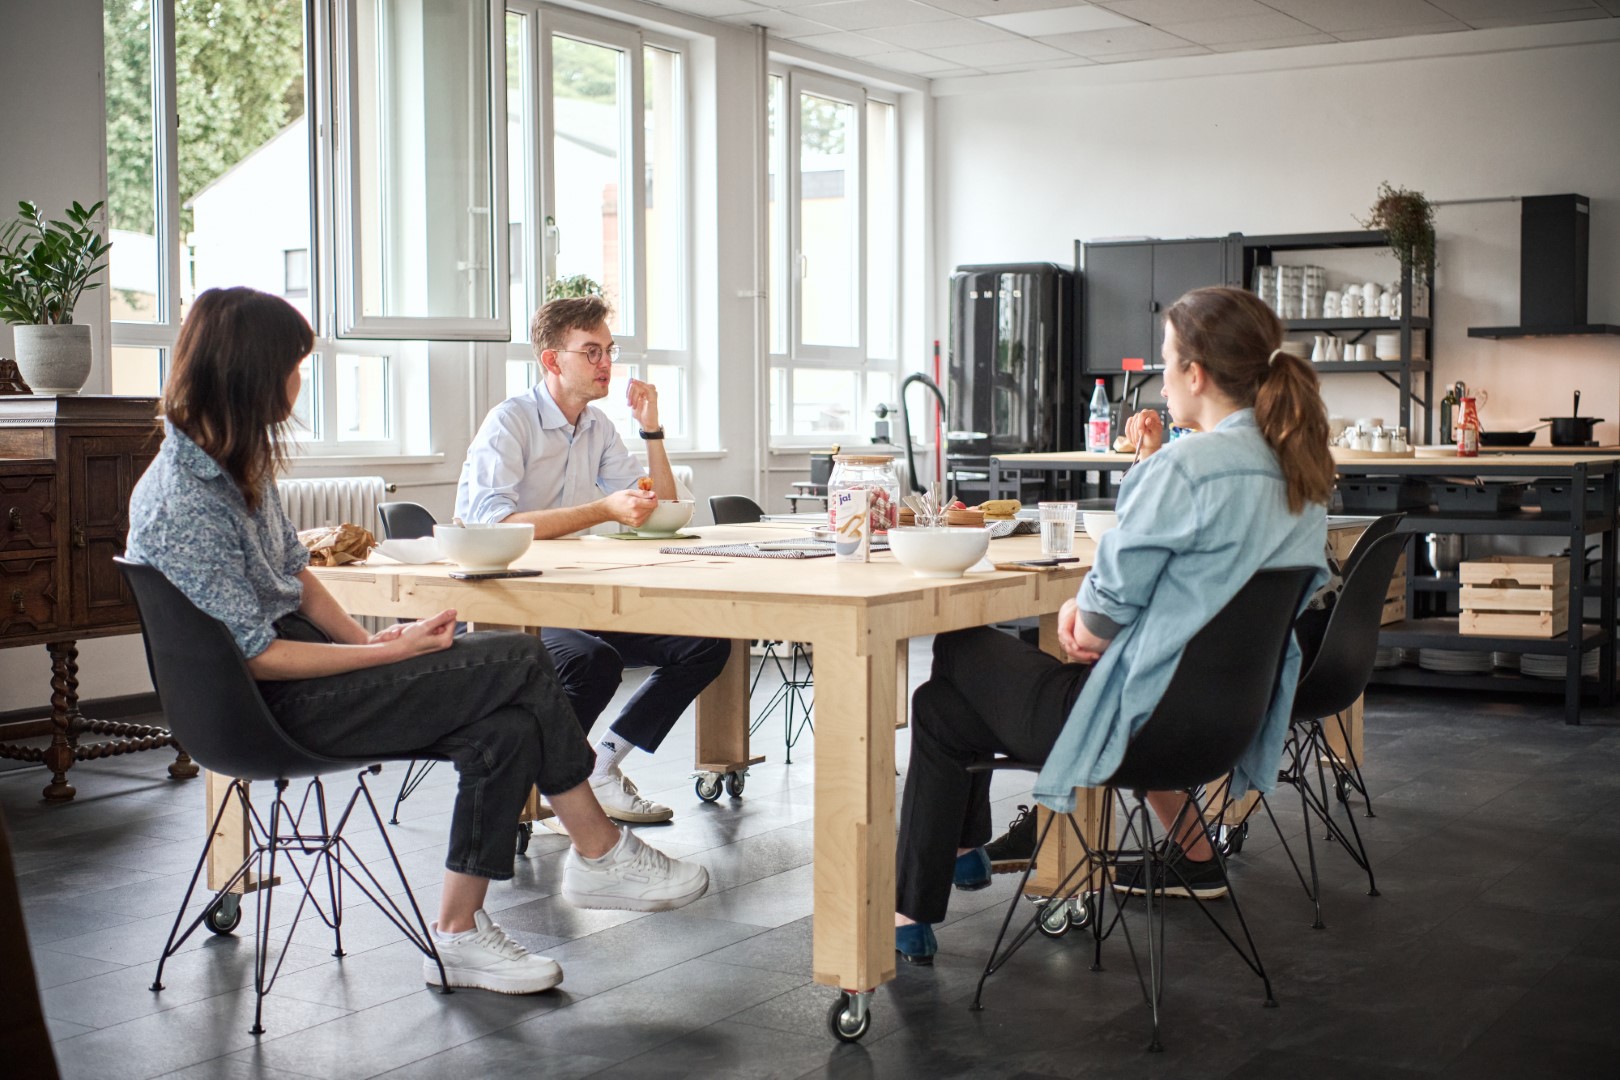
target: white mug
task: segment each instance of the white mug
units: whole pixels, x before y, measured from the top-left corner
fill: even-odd
[[[1361,313],[1361,294],[1356,289],[1348,289],[1343,295],[1340,307],[1340,318],[1358,318]]]
[[[1323,318],[1335,318],[1340,317],[1341,303],[1341,293],[1337,290],[1328,290],[1323,295]]]

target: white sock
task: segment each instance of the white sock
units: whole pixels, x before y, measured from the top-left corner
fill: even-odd
[[[635,747],[621,736],[612,733],[598,743],[594,775],[603,776],[616,769]]]
[[[444,942],[449,942],[457,940],[475,932],[476,926],[467,930],[459,932],[447,932],[439,928],[435,922],[433,929],[436,940]]]
[[[634,836],[633,831],[625,827],[619,827],[619,839],[614,846],[600,856],[594,857],[587,857],[580,854],[579,858],[585,863],[593,865],[599,865],[608,861],[624,846],[628,838]]]

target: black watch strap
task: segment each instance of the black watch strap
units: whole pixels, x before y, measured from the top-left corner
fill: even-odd
[[[658,430],[652,431],[640,430],[639,434],[642,439],[646,441],[654,441],[664,439],[664,431],[661,426]]]

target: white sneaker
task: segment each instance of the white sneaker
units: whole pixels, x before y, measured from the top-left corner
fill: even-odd
[[[632,830],[622,829],[620,843],[599,859],[587,859],[571,848],[565,863],[562,896],[571,904],[579,908],[625,910],[649,912],[679,908],[701,897],[708,888],[708,873],[701,865],[673,859],[642,841]]]
[[[641,797],[634,783],[616,767],[604,774],[591,776],[590,783],[594,794],[608,817],[622,823],[641,824],[668,821],[673,817],[672,809]]]
[[[475,930],[450,941],[434,938],[450,986],[482,989],[509,994],[529,994],[543,991],[559,985],[564,977],[561,967],[552,959],[530,953],[510,936],[481,909],[474,914]],[[424,980],[431,986],[440,986],[439,968],[430,957],[423,957]],[[437,923],[431,925],[436,935]]]

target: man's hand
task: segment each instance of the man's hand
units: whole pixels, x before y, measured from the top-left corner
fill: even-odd
[[[600,504],[611,519],[631,528],[641,527],[657,507],[659,501],[655,492],[630,489],[613,493],[600,500]]]
[[[627,400],[631,413],[642,431],[652,431],[659,428],[657,390],[652,384],[636,379],[630,379],[627,388]]]
[[[1058,635],[1060,644],[1071,659],[1081,663],[1092,664],[1098,660],[1111,642],[1107,639],[1097,637],[1089,632],[1080,620],[1077,602],[1072,598],[1064,603],[1058,615]]]
[[[1146,458],[1162,447],[1164,435],[1162,420],[1156,409],[1144,409],[1130,417],[1126,423],[1126,436],[1137,448],[1139,458]]]
[[[397,623],[386,627],[371,636],[370,644],[396,643],[399,654],[398,660],[442,650],[452,645],[457,612],[453,609],[447,609],[427,618],[410,623]]]

